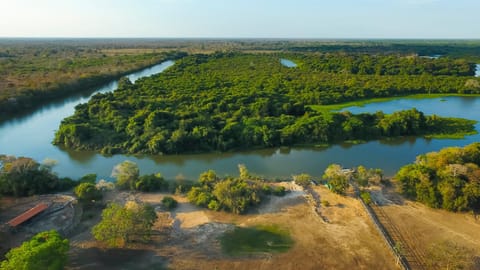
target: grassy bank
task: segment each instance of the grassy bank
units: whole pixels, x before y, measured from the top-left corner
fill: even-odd
[[[273,253],[284,252],[290,249],[293,244],[293,241],[290,236],[289,232],[276,225],[262,225],[264,226],[246,227],[236,227],[233,231],[225,233],[224,235],[220,237],[220,241],[223,251],[229,255],[237,256],[258,253]]]

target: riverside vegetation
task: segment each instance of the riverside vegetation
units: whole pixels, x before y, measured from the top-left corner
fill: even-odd
[[[331,54],[267,54],[216,53],[209,55],[191,55],[178,60],[174,66],[161,74],[143,79],[134,84],[125,79],[120,80],[118,91],[95,95],[88,103],[77,106],[74,115],[63,120],[55,136],[54,143],[71,149],[98,150],[105,154],[134,153],[168,154],[190,152],[225,151],[246,148],[285,146],[300,144],[321,144],[345,141],[371,140],[386,137],[421,135],[469,134],[474,132],[474,121],[425,115],[416,109],[386,115],[381,112],[355,115],[348,112],[332,112],[321,108],[325,105],[377,97],[387,97],[420,93],[480,93],[480,81],[472,77],[474,65],[463,60],[437,60],[415,57]],[[291,59],[298,64],[298,68],[288,68],[280,65],[280,57]]]
[[[424,154],[417,156],[416,162],[402,167],[395,176],[399,189],[400,193],[408,198],[413,199],[435,208],[442,208],[451,211],[469,211],[478,212],[480,208],[480,143],[473,143],[462,148],[458,147],[451,147],[445,148],[438,152],[433,152]]]
[[[76,92],[80,92],[137,70],[159,63],[168,59],[174,59],[181,56],[181,54],[164,52],[136,44],[125,43],[113,44],[106,41],[101,42],[61,41],[53,42],[38,40],[34,41],[10,40],[0,40],[0,114],[12,114],[35,106],[54,98],[62,97]]]

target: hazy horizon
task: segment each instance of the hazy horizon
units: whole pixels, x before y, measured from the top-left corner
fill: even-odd
[[[294,1],[278,0],[255,1],[251,0],[202,0],[151,0],[137,1],[124,0],[82,1],[48,0],[44,1],[24,0],[11,1],[0,0],[4,10],[0,20],[0,37],[11,38],[171,38],[206,39],[320,39],[325,40],[352,39],[356,40],[373,39],[480,39],[480,33],[475,27],[477,20],[477,12],[480,8],[480,1],[470,0],[449,1],[445,0],[351,0],[325,1],[303,0]]]

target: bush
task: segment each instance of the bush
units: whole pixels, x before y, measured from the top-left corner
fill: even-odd
[[[329,207],[330,205],[329,201],[327,200],[322,200],[321,203],[324,207]]]
[[[175,199],[169,196],[165,196],[162,200],[161,202],[164,208],[168,210],[171,210],[177,207],[178,203]]]
[[[160,191],[168,190],[168,182],[161,176],[162,175],[158,173],[156,174],[152,174],[140,176],[138,180],[135,183],[135,189],[141,191],[145,192]]]
[[[74,190],[75,195],[77,196],[82,203],[86,203],[89,204],[101,199],[102,195],[101,191],[97,189],[97,187],[93,184],[88,182],[84,182],[77,186]]]
[[[370,193],[366,191],[362,191],[360,194],[361,199],[365,202],[366,205],[371,204],[372,201]]]
[[[281,186],[276,186],[273,190],[272,194],[276,196],[283,196],[286,194],[286,190],[285,187]]]
[[[5,270],[30,270],[43,269],[58,270],[63,269],[67,262],[67,253],[69,249],[69,242],[67,239],[63,239],[56,231],[52,230],[39,233],[31,238],[30,240],[25,242],[19,247],[12,249],[5,255],[6,259],[0,263],[0,269]]]

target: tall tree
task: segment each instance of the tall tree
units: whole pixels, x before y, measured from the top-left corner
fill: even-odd
[[[112,172],[112,177],[116,177],[116,185],[121,189],[135,189],[135,183],[139,177],[139,169],[137,164],[131,161],[127,160],[115,166]]]
[[[114,203],[110,204],[102,213],[102,221],[92,228],[92,233],[96,240],[103,242],[110,247],[123,247],[134,241],[144,241],[148,240],[151,234],[151,230],[157,218],[155,210],[149,205],[138,204],[134,202],[129,202],[124,206]]]
[[[67,239],[63,239],[56,231],[52,230],[52,231],[41,232],[33,237],[28,241],[23,243],[20,247],[15,248],[9,251],[6,255],[6,259],[0,265],[0,269],[5,270],[35,270],[39,269],[58,270],[64,269],[64,267],[67,261],[67,253],[69,249],[69,242]]]
[[[332,191],[338,194],[345,194],[346,191],[349,185],[349,180],[347,174],[342,171],[342,167],[340,165],[336,164],[332,164],[327,167],[322,178],[327,180],[329,185],[330,185]]]

